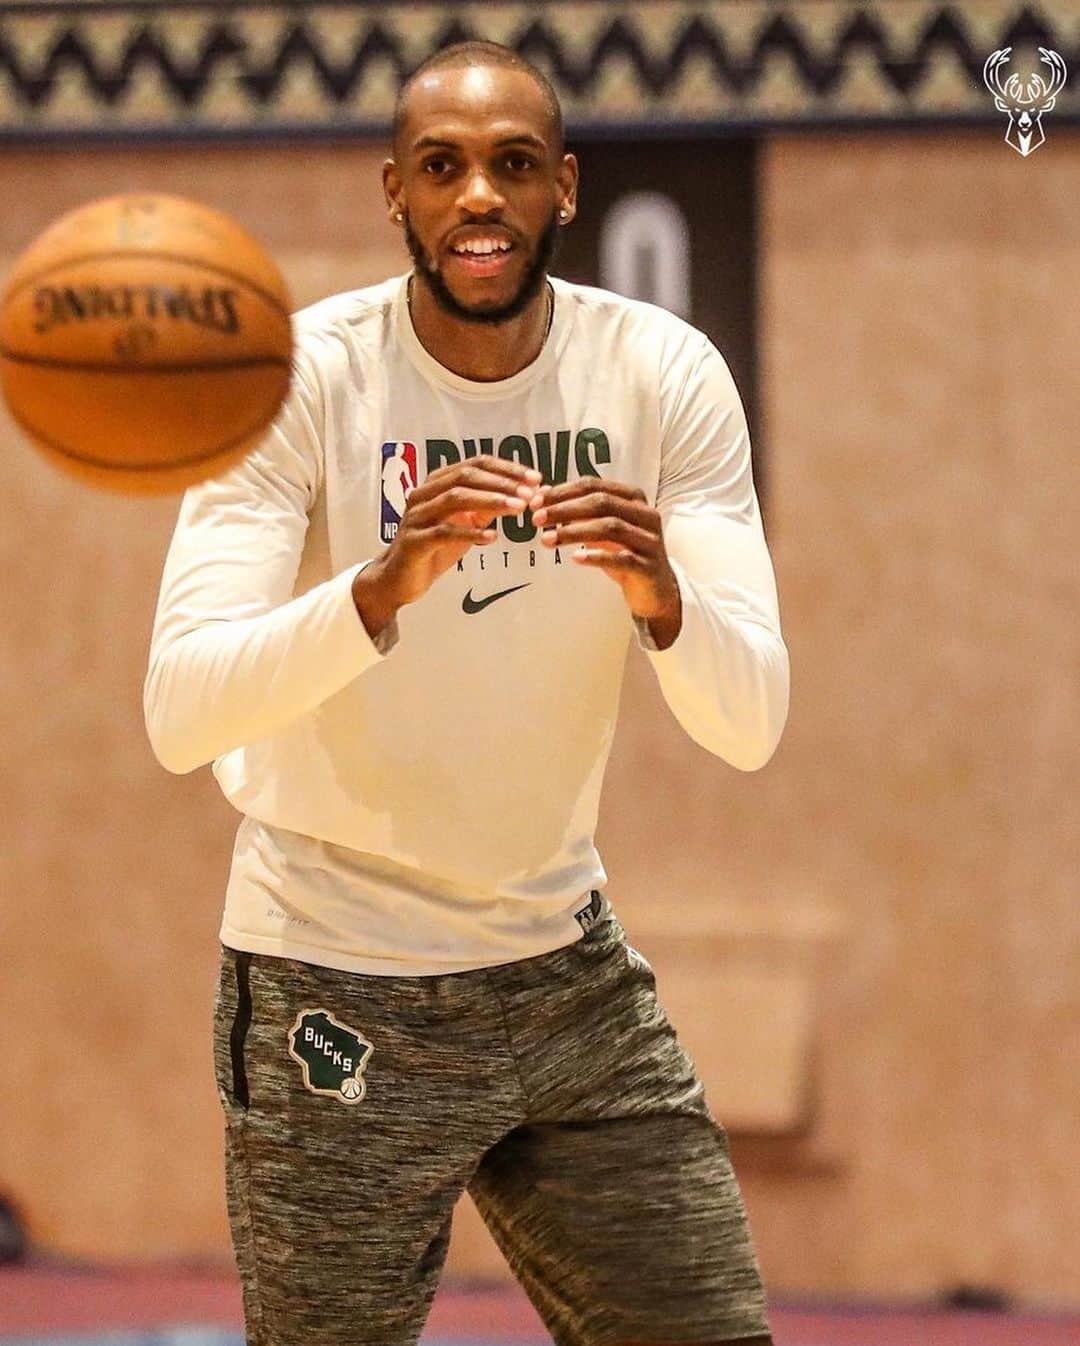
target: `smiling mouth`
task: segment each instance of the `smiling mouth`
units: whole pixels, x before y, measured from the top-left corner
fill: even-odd
[[[509,260],[516,250],[515,245],[504,238],[469,239],[449,248],[450,256],[469,274],[475,276],[491,276],[499,274],[507,267]]]

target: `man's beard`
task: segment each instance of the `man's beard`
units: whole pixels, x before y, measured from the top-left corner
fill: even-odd
[[[465,322],[495,325],[507,322],[521,314],[538,295],[544,283],[548,269],[557,251],[559,228],[554,207],[551,216],[538,241],[535,256],[527,268],[516,293],[506,304],[492,308],[472,308],[460,303],[449,289],[437,265],[433,263],[414,232],[407,211],[404,222],[405,238],[416,272],[428,287],[440,308],[452,317]]]

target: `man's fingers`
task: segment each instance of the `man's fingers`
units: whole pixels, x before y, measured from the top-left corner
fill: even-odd
[[[426,527],[440,520],[475,515],[485,518],[511,514],[523,514],[528,505],[521,496],[486,490],[469,489],[459,485],[445,490],[430,500],[417,502],[413,493],[408,502],[408,517],[411,525]]]
[[[632,572],[648,570],[648,560],[635,553],[622,550],[600,550],[594,545],[593,547],[572,552],[571,559],[583,565],[593,566],[613,572]]]
[[[434,542],[463,541],[482,543],[494,541],[498,536],[497,529],[442,520],[425,527],[416,528],[407,533],[399,534],[399,538],[405,543],[424,545]]]
[[[606,483],[603,489],[592,488],[588,493],[550,503],[546,501],[532,512],[533,522],[542,527],[585,519],[611,517],[623,519],[656,535],[660,533],[660,513],[643,500],[609,490]]]
[[[605,491],[631,499],[646,500],[645,492],[639,487],[610,478],[591,476],[584,476],[552,485],[542,485],[539,489],[548,497],[553,500],[572,497],[583,492]]]
[[[452,490],[471,490],[495,495],[502,494],[518,495],[527,504],[533,493],[532,484],[508,475],[501,476],[494,473],[476,472],[456,477],[445,477],[435,483],[431,477],[410,492],[409,500],[423,503],[440,498]]]
[[[599,493],[625,500],[647,505],[647,497],[641,488],[610,479],[587,476],[554,485],[541,484],[535,489],[534,498],[539,497],[538,507],[546,507]]]
[[[620,549],[634,551],[646,556],[654,556],[660,544],[659,536],[647,529],[640,527],[620,517],[588,518],[577,521],[544,527],[540,537],[544,544],[553,547],[582,543],[590,545],[612,544]]]
[[[510,475],[537,481],[542,480],[542,474],[537,470],[522,464],[515,459],[488,454],[480,454],[447,464],[435,470],[428,475],[427,480],[439,479],[476,470],[496,473],[500,475]]]
[[[534,490],[542,481],[542,474],[535,469],[526,467],[514,460],[499,458],[492,455],[480,455],[460,462],[445,465],[430,473],[412,493],[423,499],[439,494],[449,485],[454,485],[511,492],[519,486],[528,486]]]

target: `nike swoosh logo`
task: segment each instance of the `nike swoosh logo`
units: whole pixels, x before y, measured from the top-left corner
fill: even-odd
[[[502,590],[481,599],[474,599],[470,588],[464,597],[462,603],[462,609],[467,614],[475,614],[500,598],[528,586],[528,581],[526,583]]]

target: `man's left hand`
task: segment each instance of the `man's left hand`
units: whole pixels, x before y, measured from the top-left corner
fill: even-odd
[[[599,568],[619,584],[632,614],[646,619],[656,645],[663,650],[673,643],[681,627],[682,615],[679,585],[666,553],[659,512],[649,504],[642,489],[604,478],[587,477],[552,486],[540,486],[530,501],[532,520],[541,529],[540,540],[545,547],[585,545],[570,554],[579,565]]]

